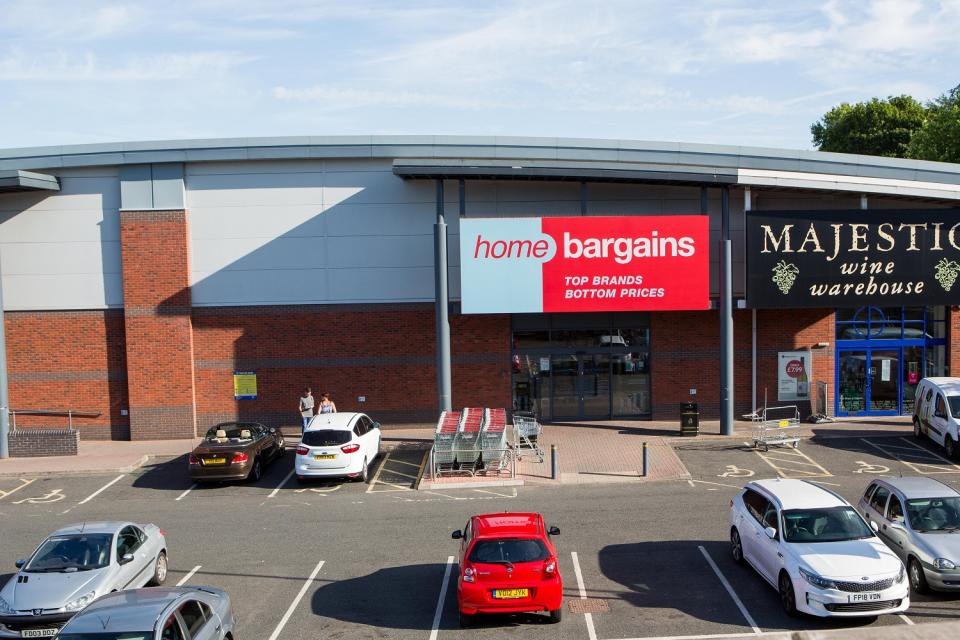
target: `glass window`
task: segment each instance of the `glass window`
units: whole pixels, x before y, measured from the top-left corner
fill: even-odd
[[[351,432],[342,430],[308,430],[302,436],[301,441],[304,445],[311,446],[336,446],[348,443],[351,439]]]
[[[513,349],[521,349],[540,348],[550,345],[550,335],[548,330],[515,330],[513,333]]]
[[[942,418],[947,418],[946,407],[943,395],[938,393],[935,408],[935,417]]]
[[[174,615],[171,615],[164,623],[161,635],[161,640],[184,640],[184,636],[179,623]]]
[[[955,417],[960,417],[960,396],[955,395],[947,397],[948,404],[951,415]]]
[[[871,484],[866,491],[864,495],[864,501],[869,504],[873,493],[876,489],[878,485]]]
[[[783,512],[784,528],[784,539],[788,542],[797,542],[810,543],[842,541],[873,537],[873,532],[852,508],[844,506],[823,509],[789,510]]]
[[[777,511],[773,504],[768,502],[760,523],[766,528],[772,528],[777,530],[779,535],[779,526],[777,514]]]
[[[747,489],[744,494],[743,499],[748,511],[758,522],[762,522],[763,515],[766,511],[769,501],[757,492]]]
[[[112,539],[111,534],[80,534],[82,535],[58,536],[48,538],[33,555],[23,571],[32,573],[61,572],[68,570],[84,571],[102,568],[108,566]]]
[[[890,497],[887,514],[887,519],[891,521],[904,519],[904,512],[902,503],[896,495]]]
[[[886,502],[891,492],[885,487],[879,486],[870,501],[870,505],[877,513],[881,514],[885,513]]]
[[[472,548],[468,558],[471,562],[491,564],[501,564],[531,562],[544,560],[549,557],[549,551],[541,540],[535,539],[508,538],[491,540],[480,539]]]
[[[179,609],[180,615],[186,629],[191,636],[195,635],[203,625],[205,621],[204,615],[199,603],[194,600],[189,600],[182,605]]]
[[[960,497],[945,497],[941,498],[907,499],[907,513],[910,525],[915,531],[952,531],[960,529]]]

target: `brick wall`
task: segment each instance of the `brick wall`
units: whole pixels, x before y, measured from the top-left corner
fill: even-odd
[[[5,323],[11,408],[25,410],[69,410],[101,412],[98,418],[74,418],[74,425],[85,439],[129,439],[129,421],[120,411],[127,408],[126,354],[123,310],[97,310],[89,311],[5,312]],[[62,428],[67,425],[67,418],[43,416],[16,416],[18,427],[37,427]]]
[[[187,212],[181,211],[120,211],[120,230],[124,292],[124,313],[130,408],[130,435],[133,440],[193,437],[196,429],[191,312],[191,305]]]
[[[80,436],[79,431],[62,429],[32,429],[28,430],[10,431],[8,444],[10,456],[15,458],[30,457],[57,456],[77,455]]]

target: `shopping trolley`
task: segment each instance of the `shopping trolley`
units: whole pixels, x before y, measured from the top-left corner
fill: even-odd
[[[485,471],[500,471],[506,468],[508,452],[507,445],[506,414],[505,409],[499,408],[485,410],[482,430],[480,436],[480,447],[482,463]]]
[[[754,422],[753,444],[757,448],[768,451],[771,446],[791,446],[798,449],[800,439],[797,431],[800,426],[800,416],[798,407],[793,405],[774,407],[764,407],[759,415],[759,419]]]
[[[533,416],[525,416],[514,412],[513,417],[513,448],[516,453],[517,459],[522,459],[525,452],[532,455],[541,463],[544,461],[544,453],[542,449],[539,445],[539,437],[542,430],[542,426]]]

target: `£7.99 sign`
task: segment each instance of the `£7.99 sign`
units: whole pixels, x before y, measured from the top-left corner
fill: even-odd
[[[706,215],[678,215],[674,216],[634,216],[461,219],[460,226],[461,289],[462,313],[501,313],[672,310],[709,310],[709,229]]]

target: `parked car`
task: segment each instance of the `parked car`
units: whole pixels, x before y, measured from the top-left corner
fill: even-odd
[[[249,480],[254,482],[259,481],[262,476],[264,466],[284,456],[284,437],[277,428],[269,428],[256,422],[225,422],[212,427],[208,430],[201,443],[193,451],[188,458],[189,474],[191,479],[199,482],[206,481]]]
[[[380,424],[361,413],[316,414],[308,425],[296,450],[295,470],[298,480],[320,477],[346,477],[368,481],[370,465],[379,454],[381,441]]]
[[[902,612],[909,607],[909,591],[904,564],[875,534],[875,525],[869,525],[854,508],[833,491],[807,481],[776,479],[752,481],[730,502],[730,536],[732,555],[736,562],[749,564],[778,591],[783,608],[790,616],[801,612],[822,617],[835,616],[850,617]]]
[[[918,437],[925,435],[944,448],[947,457],[956,458],[960,453],[958,427],[960,427],[960,378],[933,377],[921,379],[916,388],[913,418],[914,434]]]
[[[879,478],[871,482],[857,506],[867,521],[878,524],[879,535],[907,566],[911,587],[915,593],[925,594],[931,589],[941,591],[960,591],[960,535],[956,535],[960,529],[960,493],[939,481],[927,477]]]
[[[188,587],[140,589],[109,594],[93,602],[64,626],[55,640],[222,640],[234,637],[235,620],[228,594],[218,588]]]
[[[459,617],[461,626],[468,626],[478,613],[512,613],[546,611],[553,622],[561,622],[563,589],[556,550],[550,538],[560,534],[559,529],[554,526],[547,528],[542,515],[537,513],[498,513],[472,516],[464,528],[453,532],[452,538],[461,541],[459,555],[459,571],[457,587]]]
[[[28,559],[16,561],[18,571],[0,591],[0,638],[52,637],[73,616],[97,598],[110,592],[152,585],[162,585],[166,578],[168,565],[167,546],[164,532],[154,524],[141,525],[128,522],[88,522],[68,526],[54,532],[41,543]]]

